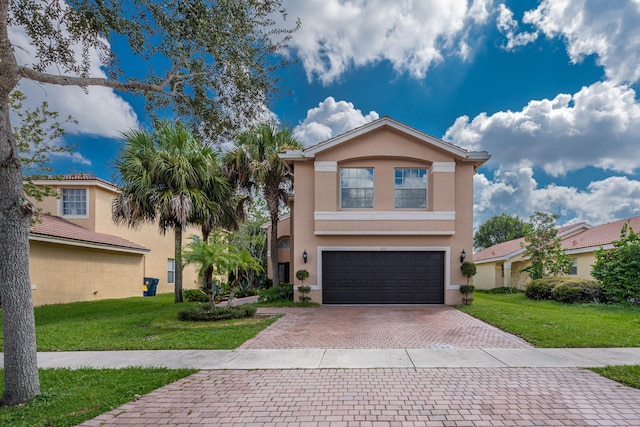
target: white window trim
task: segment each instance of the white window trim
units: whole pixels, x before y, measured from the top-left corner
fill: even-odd
[[[432,165],[432,172],[435,173],[446,172],[451,173],[455,172],[456,164],[455,162],[434,162]]]
[[[335,161],[315,161],[314,164],[314,171],[319,172],[337,172],[337,162]]]
[[[352,167],[346,166],[340,169],[371,169],[373,173],[373,184],[372,191],[373,189],[372,206],[370,207],[343,207],[342,202],[342,181],[341,172],[339,173],[338,180],[338,186],[340,199],[339,202],[340,209],[365,209],[369,210],[375,208],[375,198],[376,194],[375,189],[375,167]],[[364,188],[367,189],[367,187]]]
[[[394,209],[411,209],[415,210],[418,209],[423,210],[429,208],[429,202],[428,197],[429,193],[428,189],[429,181],[429,169],[425,167],[395,167],[394,170]],[[425,199],[425,206],[418,208],[397,207],[396,205],[397,201],[396,196],[396,190],[408,190],[410,189],[398,188],[396,186],[396,181],[395,183],[396,178],[395,174],[397,170],[425,170],[426,186],[424,189]]]
[[[60,188],[59,193],[60,191],[60,197],[57,202],[58,216],[65,218],[86,219],[90,217],[90,193],[88,188],[74,188],[65,186]],[[83,190],[85,191],[86,205],[86,215],[66,215],[64,214],[62,194],[64,189]]]
[[[167,261],[167,283],[170,284],[175,284],[175,278],[176,278],[175,274],[176,270],[175,259],[173,258],[168,258]],[[173,270],[170,270],[169,267],[169,260],[173,261]],[[173,272],[173,280],[171,281],[169,281],[169,272]]]

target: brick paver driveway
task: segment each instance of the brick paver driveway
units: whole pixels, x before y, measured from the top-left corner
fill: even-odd
[[[640,390],[626,387],[586,370],[574,368],[396,368],[392,369],[331,369],[215,370],[203,371],[160,389],[83,424],[87,426],[155,426],[160,425],[183,426],[368,426],[640,426]],[[241,348],[422,348],[527,347],[526,343],[449,307],[439,306],[411,307],[324,307],[316,309],[260,309],[264,312],[286,312],[285,316]]]
[[[385,349],[428,348],[445,349],[468,348],[517,348],[530,347],[525,341],[476,319],[454,308],[443,306],[323,306],[316,308],[261,308],[259,313],[285,313],[285,316],[239,348],[250,349],[339,348],[343,349],[362,348]]]
[[[204,371],[172,384],[85,423],[85,426],[111,425],[150,426],[164,425],[179,426],[487,426],[640,426],[640,390],[628,388],[586,370],[561,368],[544,369],[476,368],[472,369],[392,369]]]

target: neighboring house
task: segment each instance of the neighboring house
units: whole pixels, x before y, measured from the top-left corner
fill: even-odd
[[[115,224],[112,219],[111,206],[113,200],[119,191],[116,185],[90,175],[77,174],[66,176],[62,179],[45,179],[33,181],[37,185],[50,185],[60,193],[61,198],[48,197],[42,202],[34,202],[46,215],[40,215],[40,221],[32,226],[30,236],[30,268],[34,305],[117,298],[142,295],[144,277],[159,278],[157,293],[173,292],[175,272],[173,232],[162,235],[156,223],[146,223],[134,228]],[[199,284],[195,267],[187,265],[183,274],[183,285],[185,289],[196,288]],[[185,237],[199,233],[194,227],[185,231]]]
[[[626,222],[635,230],[640,230],[640,216],[595,226],[582,223],[566,226],[558,229],[558,234],[562,242],[562,247],[573,260],[573,266],[569,276],[581,278],[592,279],[591,268],[595,261],[595,251],[601,248],[610,250],[613,241],[619,240],[622,227]],[[479,289],[491,289],[496,287],[509,286],[521,288],[529,278],[526,274],[520,271],[529,265],[529,261],[523,257],[524,247],[523,249],[524,239],[521,238],[498,244],[478,252],[472,256],[477,267],[477,273],[474,279],[475,286]]]
[[[470,255],[472,250],[473,194],[473,175],[491,157],[485,152],[470,152],[386,117],[378,120],[326,141],[299,151],[288,151],[280,155],[294,174],[295,196],[290,199],[290,216],[278,224],[279,257],[288,251],[286,261],[280,258],[280,273],[288,271],[293,283],[296,270],[305,269],[311,274],[304,284],[311,286],[311,300],[325,304],[456,304],[462,301],[458,286],[466,281],[460,271],[462,251]]]

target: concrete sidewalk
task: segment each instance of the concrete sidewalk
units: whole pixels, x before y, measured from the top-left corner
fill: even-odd
[[[490,368],[513,367],[549,368],[572,367],[600,367],[610,365],[623,365],[640,364],[640,348],[572,348],[568,349],[548,348],[478,348],[474,349],[300,349],[278,350],[261,349],[257,350],[168,350],[114,351],[38,352],[38,367],[43,368],[57,368],[61,367],[76,368],[86,367],[97,368],[121,368],[131,366],[180,368],[191,368],[208,370],[221,369],[340,369],[377,368]],[[4,363],[3,356],[0,352],[0,363]]]

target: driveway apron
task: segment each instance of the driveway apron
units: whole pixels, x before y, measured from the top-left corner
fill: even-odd
[[[205,370],[164,387],[82,424],[86,426],[159,425],[184,426],[544,426],[640,426],[640,390],[627,387],[586,370],[575,368],[489,368],[392,368]],[[286,313],[283,317],[239,349],[341,349],[404,349],[531,348],[525,342],[447,306],[323,307],[310,309],[290,308],[259,309],[261,314]]]

